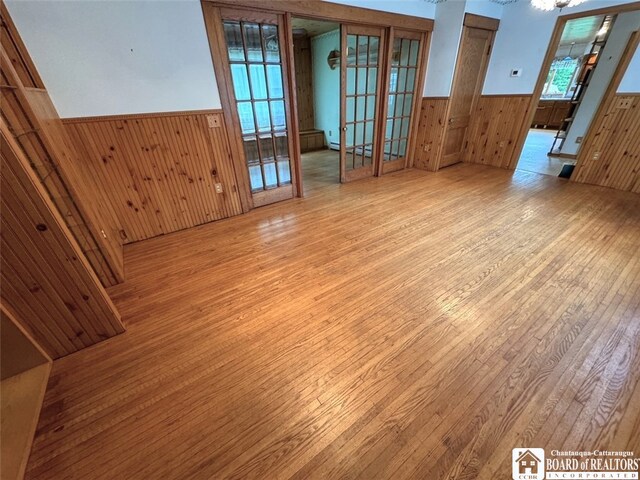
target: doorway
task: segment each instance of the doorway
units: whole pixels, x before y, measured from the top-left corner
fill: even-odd
[[[341,36],[339,23],[300,17],[292,17],[291,23],[292,31],[297,111],[303,185],[306,190],[312,192],[319,188],[340,183],[340,165],[339,161],[340,137],[340,70],[339,61]]]
[[[580,105],[587,95],[589,85],[614,22],[615,17],[611,15],[593,15],[567,21],[565,25],[546,77],[537,107],[516,169],[547,175],[558,176],[564,170],[567,176],[575,164],[578,145],[575,141],[575,122],[580,123],[583,115],[579,115]]]

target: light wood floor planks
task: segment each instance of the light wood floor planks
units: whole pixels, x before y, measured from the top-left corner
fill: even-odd
[[[126,333],[55,362],[26,478],[174,478],[329,478],[510,479],[511,448],[524,446],[573,449],[640,448],[640,195],[562,181],[548,176],[462,163],[435,173],[412,170],[345,185],[332,184],[306,156],[306,171],[318,170],[305,185],[308,197],[265,207],[240,216],[127,246],[125,252],[127,281],[109,290],[129,329]]]

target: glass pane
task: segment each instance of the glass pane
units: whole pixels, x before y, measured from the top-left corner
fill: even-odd
[[[401,128],[402,119],[394,119],[394,124],[392,136],[393,139],[397,139],[400,138]]]
[[[355,117],[355,97],[347,97],[346,100],[346,105],[345,120],[346,122],[350,122],[354,121]]]
[[[250,100],[250,91],[246,67],[244,64],[231,64],[231,71],[233,79],[233,84],[235,96],[238,101],[246,100]]]
[[[354,65],[356,62],[356,35],[347,35],[347,61],[346,65]]]
[[[278,159],[289,159],[288,146],[288,138],[286,134],[279,134],[275,136],[276,152]]]
[[[291,178],[289,161],[282,161],[277,163],[278,171],[279,176],[281,185],[291,183]]]
[[[347,124],[346,126],[345,139],[345,146],[348,147],[352,147],[354,144],[354,124]]]
[[[262,32],[265,54],[265,62],[279,62],[280,58],[279,45],[278,30],[277,26],[273,25],[262,25]]]
[[[400,58],[400,65],[401,65],[405,66],[409,64],[409,60],[410,40],[408,39],[402,39]]]
[[[405,96],[404,103],[403,116],[410,116],[411,114],[412,108],[413,96],[412,94],[408,94],[406,95]]]
[[[406,87],[407,69],[405,68],[401,68],[399,69],[398,78],[398,83],[397,90],[398,92],[402,92],[406,91]]]
[[[274,188],[278,186],[278,181],[276,171],[276,164],[272,162],[263,164],[263,170],[266,184],[266,188]]]
[[[261,158],[263,163],[264,162],[272,161],[276,158],[274,156],[273,145],[272,135],[264,135],[259,137]]]
[[[365,117],[365,97],[356,97],[356,118],[355,116],[356,121],[363,121]]]
[[[398,154],[399,157],[404,157],[406,154],[407,139],[403,139],[399,141]]]
[[[391,69],[390,78],[389,91],[392,92],[398,92],[397,88],[398,80],[399,69],[397,68],[393,68]]]
[[[390,139],[392,138],[393,124],[393,119],[389,119],[386,121],[385,138],[386,139]]]
[[[355,145],[361,145],[365,142],[363,142],[364,134],[364,124],[362,123],[358,123],[356,124],[355,125]]]
[[[412,40],[411,43],[411,48],[409,58],[409,65],[412,66],[417,66],[418,62],[419,44],[421,43],[417,40]]]
[[[224,22],[224,31],[227,44],[228,53],[230,61],[245,61],[241,30],[239,22]]]
[[[367,67],[357,68],[357,94],[365,94],[367,87]]]
[[[248,61],[255,61],[260,62],[263,60],[261,43],[260,38],[260,29],[258,24],[248,23],[243,24],[245,38],[247,57]]]
[[[410,117],[403,117],[403,120],[401,128],[400,137],[408,138],[408,133],[410,121]]]
[[[397,116],[402,116],[402,112],[403,108],[404,100],[405,95],[399,94],[398,94],[396,98],[397,98],[393,115],[394,116],[399,117]]]
[[[353,150],[351,149],[347,149],[345,153],[345,164],[346,170],[352,170],[353,168],[353,164],[354,160],[353,155]]]
[[[385,142],[384,147],[384,153],[383,157],[385,161],[388,161],[392,159],[391,152],[391,143],[389,142]]]
[[[251,82],[251,86],[253,93],[254,99],[267,99],[267,90],[265,73],[264,66],[260,64],[251,64],[249,68]]]
[[[372,95],[366,97],[366,120],[370,120],[374,118],[375,112],[375,105],[376,97]]]
[[[272,99],[279,98],[283,98],[284,95],[283,90],[282,73],[280,65],[267,65],[266,68],[268,84],[269,92],[269,97]]]
[[[286,127],[286,121],[285,112],[284,101],[280,100],[270,102],[271,106],[272,121],[272,125],[274,130],[284,130]]]
[[[241,128],[243,134],[251,133],[255,133],[255,125],[252,104],[249,102],[238,102],[237,107]]]
[[[375,122],[371,121],[365,123],[365,136],[364,136],[366,145],[367,144],[372,144],[373,142],[373,129],[374,123]]]
[[[408,92],[413,92],[415,84],[416,69],[407,69],[407,78],[405,90]]]
[[[355,95],[356,80],[355,76],[356,70],[355,68],[347,68],[346,77],[346,94],[349,95]]]
[[[377,65],[379,58],[379,37],[371,36],[369,43],[369,64]]]
[[[392,58],[392,65],[399,65],[400,56],[401,44],[401,39],[399,38],[395,38],[394,40]]]
[[[376,93],[377,89],[377,79],[378,69],[375,67],[373,67],[368,69],[368,76],[369,78],[367,87],[367,91],[366,93],[372,94]]]
[[[259,156],[256,139],[255,137],[244,137],[243,142],[244,150],[247,164],[258,164],[260,160],[259,161]]]
[[[251,187],[251,191],[263,190],[264,188],[261,171],[261,167],[258,163],[258,165],[249,166],[249,171]]]
[[[396,99],[397,95],[391,94],[388,97],[388,117],[393,117],[394,115],[396,102],[398,100]]]
[[[271,123],[269,111],[269,105],[267,101],[260,101],[254,103],[255,109],[255,113],[259,132],[271,131]]]
[[[358,65],[367,65],[368,51],[369,37],[365,35],[358,36],[357,60]]]

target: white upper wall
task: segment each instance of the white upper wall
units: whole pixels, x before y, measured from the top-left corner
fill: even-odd
[[[87,116],[221,108],[200,4],[197,0],[173,1],[41,1],[7,0],[8,8],[61,117]]]
[[[497,33],[483,90],[483,94],[531,94],[535,87],[557,18],[562,14],[575,13],[627,3],[632,3],[634,0],[589,0],[579,6],[565,9],[561,12],[557,9],[551,12],[540,11],[532,7],[529,0],[521,0],[515,3],[505,5],[503,11],[500,27]],[[510,77],[510,71],[515,68],[522,68],[522,75],[518,77]]]
[[[636,49],[633,57],[617,90],[618,93],[640,93],[640,49]]]

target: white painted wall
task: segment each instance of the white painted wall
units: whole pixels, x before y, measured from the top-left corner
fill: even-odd
[[[534,9],[528,0],[521,0],[515,3],[505,5],[503,9],[500,27],[497,34],[482,94],[531,94],[535,86],[557,18],[561,14],[576,13],[626,3],[632,3],[634,0],[589,0],[579,6],[561,11],[544,12]],[[509,77],[512,68],[522,68],[522,77]]]
[[[640,49],[636,49],[634,56],[631,61],[619,86],[617,92],[620,93],[640,93]]]
[[[338,64],[334,70],[331,70],[327,62],[327,57],[332,50],[340,50],[340,29],[311,38],[314,100],[314,113],[315,129],[324,130],[327,147],[332,142],[339,144],[340,140],[339,128],[340,122],[340,69]]]
[[[198,0],[146,1],[31,1],[7,0],[8,8],[60,115],[66,117],[221,108],[201,8]]]
[[[640,27],[640,11],[619,14],[615,21],[606,44],[601,54],[586,91],[577,111],[573,122],[567,132],[567,136],[561,151],[567,154],[576,154],[580,146],[576,139],[585,135],[615,71],[624,50],[633,31]]]

